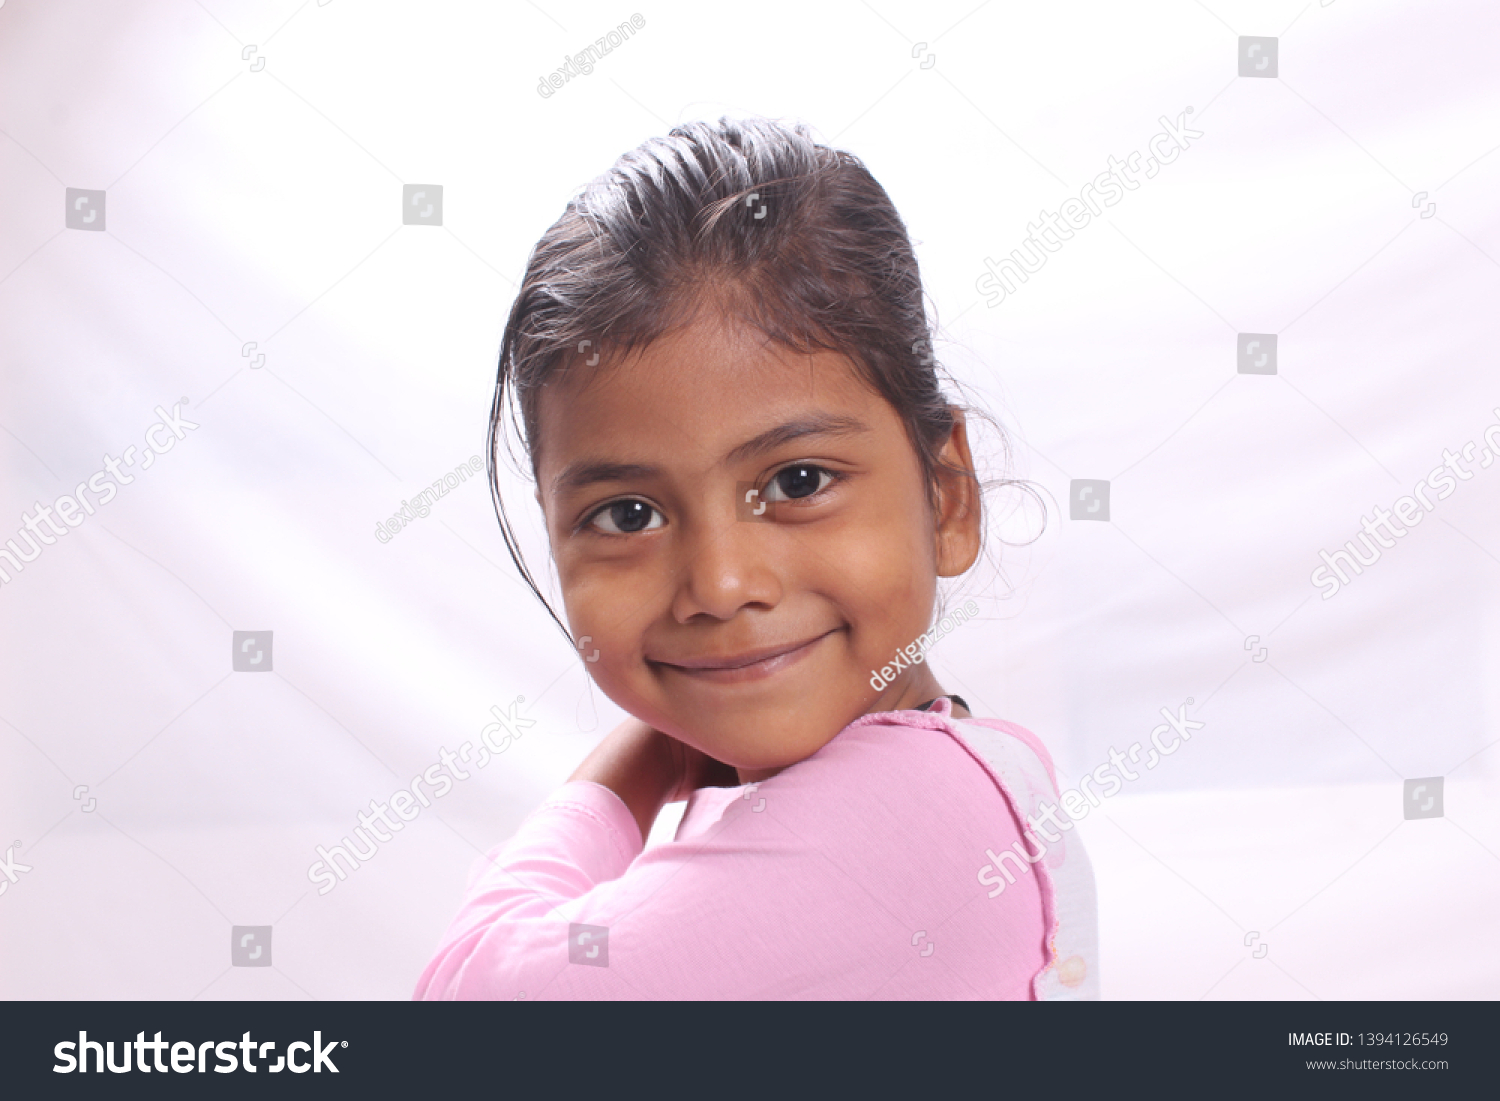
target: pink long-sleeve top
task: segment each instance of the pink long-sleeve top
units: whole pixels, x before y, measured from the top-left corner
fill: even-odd
[[[1003,786],[967,744],[944,699],[937,712],[887,712],[861,717],[813,755],[759,784],[699,789],[690,800],[674,839],[644,851],[640,830],[622,800],[600,784],[570,781],[549,797],[512,838],[477,862],[459,911],[417,984],[417,999],[1028,999],[1049,956],[1045,938],[1052,911],[1047,876],[1027,873],[994,898],[977,874],[995,853],[1021,840],[1023,828]],[[1031,735],[1008,724],[988,723],[1034,744]]]

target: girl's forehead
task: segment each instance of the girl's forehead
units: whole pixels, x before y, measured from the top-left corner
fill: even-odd
[[[632,354],[591,367],[576,363],[541,389],[537,410],[539,476],[543,467],[555,470],[583,453],[600,456],[624,452],[699,463],[719,462],[743,443],[783,423],[806,423],[809,418],[861,423],[873,427],[876,420],[895,419],[885,402],[864,380],[848,357],[835,351],[798,352],[756,334],[712,326],[695,326],[667,334]]]

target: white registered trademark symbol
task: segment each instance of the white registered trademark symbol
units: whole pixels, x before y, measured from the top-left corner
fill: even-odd
[[[348,1042],[349,1041],[345,1040],[341,1042],[341,1047],[347,1048],[348,1046]]]

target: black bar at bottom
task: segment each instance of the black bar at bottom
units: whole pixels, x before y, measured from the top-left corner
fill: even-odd
[[[480,1090],[503,1098],[521,1090],[542,1097],[705,1091],[733,1096],[968,1096],[1072,1099],[1089,1090],[1146,1090],[1158,1097],[1287,1097],[1495,1095],[1495,1074],[1483,1052],[1494,1050],[1500,1013],[1494,1002],[1368,1003],[833,1004],[829,1003],[681,1004],[265,1002],[0,1002],[0,1089],[5,1097],[434,1097],[434,1091]]]

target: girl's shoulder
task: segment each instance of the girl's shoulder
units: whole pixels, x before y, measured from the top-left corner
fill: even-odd
[[[1012,762],[1015,766],[1032,770],[1032,759],[1041,766],[1053,787],[1057,786],[1055,767],[1049,751],[1039,737],[1026,728],[1010,721],[975,717],[953,720],[960,730],[960,735],[969,746],[987,762],[1002,760]]]
[[[1025,753],[1023,740],[1009,733],[1012,724],[953,720],[946,712],[893,711],[862,715],[811,756],[758,783],[699,790],[690,801],[677,837],[699,834],[719,821],[747,814],[757,818],[767,810],[796,829],[828,829],[848,819],[859,822],[860,834],[903,833],[912,842],[923,832],[942,839],[946,826],[1004,813],[995,796],[1006,789],[1005,777],[985,763],[996,758],[983,740],[1008,738]]]
[[[747,814],[756,819],[768,809],[776,810],[774,817],[799,829],[829,829],[849,817],[860,822],[860,833],[901,832],[914,841],[921,832],[941,840],[947,826],[1024,811],[1051,786],[1051,760],[1041,742],[1027,729],[1001,720],[952,718],[946,699],[934,711],[893,711],[862,715],[811,756],[764,781],[727,788],[703,788],[690,799],[677,835],[680,839],[709,831],[717,822]],[[921,816],[913,817],[915,807],[924,808]]]
[[[928,711],[907,710],[871,713],[856,719],[830,746],[857,730],[875,728],[915,728],[943,733],[982,763],[990,767],[1002,762],[1011,767],[1035,772],[1038,765],[1055,788],[1056,784],[1055,766],[1045,744],[1027,728],[1010,721],[972,716],[960,719],[952,715],[952,704],[944,696]],[[931,743],[924,740],[890,735],[872,737],[856,735],[849,741],[869,744],[896,755],[921,754]]]
[[[955,718],[948,698],[942,698],[928,711],[909,710],[873,713],[860,717],[826,747],[850,775],[840,778],[858,782],[857,772],[872,772],[927,788],[939,786],[955,794],[967,793],[971,810],[1000,796],[1017,821],[1034,812],[1044,801],[1055,799],[1058,788],[1054,765],[1046,746],[1028,729],[1010,721],[977,717]]]

